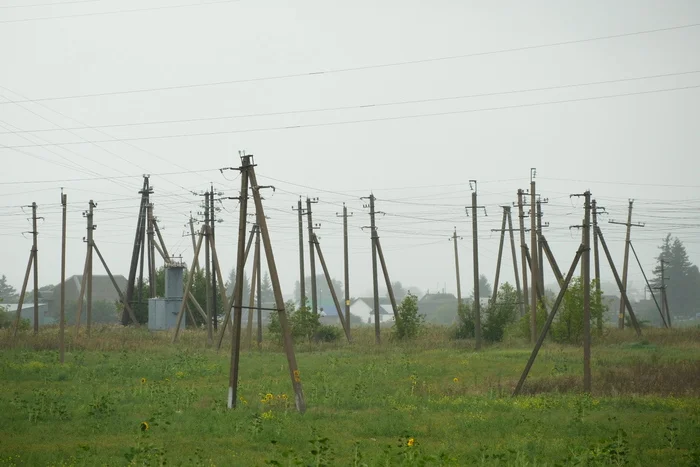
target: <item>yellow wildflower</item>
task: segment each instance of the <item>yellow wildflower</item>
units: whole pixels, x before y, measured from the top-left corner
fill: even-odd
[[[141,384],[145,384],[147,381],[148,380],[144,377],[142,377],[141,380]]]
[[[409,438],[407,442],[407,446],[409,447],[413,447],[415,443],[415,442],[414,438]]]
[[[148,431],[150,428],[150,426],[148,422],[144,421],[142,423],[141,421],[140,427],[141,431]]]
[[[460,380],[456,377],[454,377],[453,380],[454,383],[458,383],[459,381]]]

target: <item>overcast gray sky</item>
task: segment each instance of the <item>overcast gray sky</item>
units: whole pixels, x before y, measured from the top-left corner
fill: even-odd
[[[96,0],[48,3],[42,0],[0,0],[0,217],[0,271],[19,290],[31,245],[28,204],[39,203],[40,284],[57,283],[60,277],[60,187],[69,197],[68,275],[81,273],[84,259],[85,210],[90,199],[97,201],[95,239],[114,272],[127,275],[143,173],[152,173],[153,198],[169,249],[191,262],[191,241],[183,235],[190,212],[197,213],[200,198],[191,194],[213,186],[233,197],[240,186],[234,172],[219,173],[219,168],[238,165],[238,150],[254,154],[260,181],[278,187],[265,201],[284,292],[290,294],[298,277],[297,216],[291,209],[300,195],[321,198],[314,207],[323,249],[333,275],[342,280],[342,225],[336,216],[345,201],[350,210],[351,292],[356,296],[371,292],[371,264],[368,214],[359,198],[373,191],[377,198],[378,226],[392,279],[425,289],[455,291],[453,248],[448,239],[456,225],[459,234],[463,290],[472,290],[471,220],[463,212],[472,199],[468,179],[478,179],[479,204],[487,205],[487,217],[479,218],[480,270],[493,281],[499,236],[489,230],[500,227],[501,205],[513,203],[518,188],[528,188],[530,167],[537,167],[537,189],[551,201],[545,208],[546,234],[563,269],[571,262],[581,234],[568,228],[582,220],[582,201],[568,196],[588,190],[609,213],[602,225],[618,266],[622,265],[624,226],[606,224],[609,219],[625,221],[628,198],[635,198],[634,221],[647,224],[633,231],[632,240],[649,274],[661,239],[668,231],[684,240],[692,261],[700,263],[700,161],[700,4],[696,1],[399,1],[370,1],[254,0],[194,2]],[[219,214],[218,251],[226,271],[235,263],[236,201],[225,201]],[[631,286],[643,286],[638,267],[630,269]],[[502,280],[514,280],[507,255]],[[613,278],[604,266],[603,280]]]

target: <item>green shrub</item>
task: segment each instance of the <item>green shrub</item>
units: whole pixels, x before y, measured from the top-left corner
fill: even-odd
[[[308,341],[314,340],[318,331],[321,327],[320,320],[320,315],[318,312],[314,313],[309,307],[305,306],[297,308],[292,300],[285,303],[285,309],[292,336],[294,340],[304,339]],[[281,341],[282,337],[282,329],[277,313],[271,313],[268,328],[270,333]]]
[[[521,298],[515,289],[508,283],[504,283],[498,291],[496,303],[490,304],[486,311],[482,334],[485,340],[492,342],[502,342],[506,327],[517,320],[519,305]]]
[[[13,327],[16,317],[16,313],[8,311],[4,311],[0,308],[0,329],[8,329]],[[31,329],[31,322],[27,319],[21,319],[19,325],[19,331],[23,331]]]
[[[460,304],[458,308],[458,322],[454,334],[454,338],[459,339],[475,338],[475,320],[473,307],[473,303],[464,302]]]
[[[399,340],[416,338],[423,327],[425,320],[425,316],[420,314],[418,308],[418,300],[417,296],[413,295],[409,292],[398,306],[398,320],[393,324],[394,336]]]
[[[341,330],[337,327],[332,325],[321,325],[317,330],[315,336],[315,340],[318,342],[334,342],[340,339],[342,334]]]
[[[583,302],[584,298],[583,289],[583,285],[580,276],[572,279],[565,294],[556,318],[551,327],[550,333],[553,340],[561,343],[580,344],[583,339]],[[602,317],[607,308],[603,303],[602,298],[602,292],[596,292],[595,287],[595,281],[592,281],[590,289],[590,320],[592,332],[596,329],[595,322]],[[601,294],[598,299],[596,294]]]

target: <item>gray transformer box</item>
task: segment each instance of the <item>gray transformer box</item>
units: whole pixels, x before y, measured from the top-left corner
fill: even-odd
[[[150,298],[148,306],[148,330],[167,330],[175,328],[177,321],[177,316],[180,310],[182,299],[160,298]]]

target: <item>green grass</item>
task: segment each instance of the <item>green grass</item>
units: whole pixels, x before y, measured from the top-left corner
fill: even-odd
[[[244,400],[235,411],[225,409],[230,355],[206,349],[204,333],[186,330],[179,345],[171,345],[167,334],[152,335],[142,330],[100,328],[89,339],[69,340],[65,365],[58,365],[55,330],[45,330],[38,336],[25,335],[12,344],[8,334],[0,334],[0,465],[129,465],[161,465],[262,465],[275,461],[285,465],[700,465],[700,330],[647,330],[642,341],[630,333],[611,332],[597,341],[593,349],[594,390],[590,396],[580,392],[581,348],[545,344],[525,386],[527,396],[509,397],[530,352],[526,344],[515,342],[474,352],[471,343],[450,341],[444,328],[431,328],[414,343],[374,345],[371,329],[356,330],[355,344],[297,345],[297,354],[308,410],[303,416],[295,411],[285,356],[274,343],[266,343],[262,351],[242,351],[239,394]],[[150,424],[147,432],[139,429],[142,422]]]

